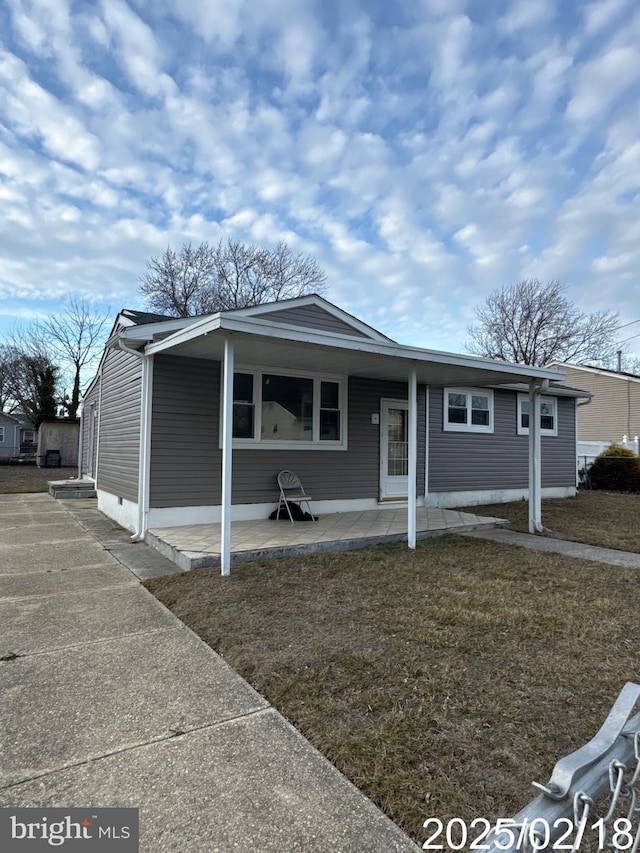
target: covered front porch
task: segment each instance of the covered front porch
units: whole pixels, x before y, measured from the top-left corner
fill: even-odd
[[[314,522],[297,522],[293,524],[287,520],[255,520],[234,522],[231,531],[231,561],[240,561],[266,559],[322,551],[340,551],[357,549],[380,543],[407,540],[407,507],[401,506],[387,509],[326,514]],[[171,527],[154,528],[147,531],[146,540],[183,570],[221,565],[222,541],[222,526],[214,523]],[[452,509],[418,507],[416,513],[416,539],[506,524],[505,520]]]

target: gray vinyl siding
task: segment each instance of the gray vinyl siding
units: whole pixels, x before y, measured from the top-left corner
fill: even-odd
[[[620,442],[625,434],[631,438],[640,434],[640,381],[627,377],[610,374],[601,374],[560,365],[559,368],[566,373],[566,384],[591,392],[594,396],[589,404],[580,407],[578,418],[579,439],[585,441],[613,441]]]
[[[90,417],[92,405],[95,405],[97,411],[99,397],[100,381],[99,378],[90,391],[83,399],[82,420],[82,451],[81,474],[90,474],[89,467],[90,447],[89,449],[90,431]],[[98,424],[96,423],[94,431],[93,442],[93,458],[95,461],[98,439]]]
[[[319,331],[326,331],[355,336],[362,338],[369,338],[364,333],[319,307],[313,305],[256,314],[256,319],[267,320],[310,328]]]
[[[135,356],[116,350],[108,350],[103,366],[100,422],[100,433],[97,484],[98,489],[137,503],[138,499],[138,480],[140,436],[142,361]]]
[[[154,394],[152,418],[150,507],[219,505],[221,500],[221,452],[219,447],[220,367],[218,362],[167,356],[156,356],[154,367]],[[348,384],[348,451],[238,449],[233,452],[233,503],[268,503],[277,501],[276,475],[284,468],[296,470],[314,500],[379,498],[379,425],[371,423],[371,414],[380,412],[380,398],[407,399],[407,386],[402,384],[350,377]],[[424,490],[425,389],[420,389],[418,418],[419,428],[418,490]]]
[[[429,493],[457,491],[526,488],[528,484],[528,436],[517,434],[517,393],[494,390],[494,433],[449,432],[443,431],[443,389],[431,389],[429,399],[430,411],[429,464]],[[576,478],[575,461],[575,401],[571,398],[557,398],[558,424],[558,436],[543,436],[541,440],[542,462],[542,487],[557,487],[574,486]]]

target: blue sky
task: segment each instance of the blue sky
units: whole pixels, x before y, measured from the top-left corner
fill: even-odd
[[[0,337],[10,324],[57,311],[67,295],[82,295],[112,309],[143,306],[136,289],[147,259],[170,246],[228,237],[271,246],[281,239],[316,258],[328,275],[328,298],[402,343],[460,352],[476,307],[492,289],[532,276],[566,282],[569,297],[585,311],[618,310],[621,324],[640,319],[640,8],[635,0],[366,0],[15,0],[3,0],[0,11]],[[640,333],[640,323],[621,330],[621,338]],[[628,343],[640,355],[640,337]]]

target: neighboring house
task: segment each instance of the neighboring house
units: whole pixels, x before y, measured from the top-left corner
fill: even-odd
[[[313,497],[314,513],[377,509],[399,501],[407,506],[410,545],[416,505],[456,506],[530,496],[530,527],[540,529],[540,497],[575,494],[576,403],[584,394],[555,384],[564,377],[558,371],[400,345],[317,295],[187,319],[170,319],[128,310],[119,313],[96,377],[84,396],[81,472],[96,479],[99,509],[142,538],[151,527],[222,521],[222,571],[229,552],[229,520],[267,518],[278,501],[276,474],[285,467],[296,471]]]
[[[548,365],[565,373],[567,383],[588,391],[593,395],[590,404],[580,407],[578,421],[578,434],[580,442],[621,442],[624,435],[631,439],[640,434],[640,375],[583,365],[566,363]]]
[[[36,431],[32,422],[24,415],[16,414],[10,415],[0,411],[0,458],[18,458],[36,455]]]

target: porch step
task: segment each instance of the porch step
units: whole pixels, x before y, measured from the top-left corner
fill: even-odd
[[[87,480],[63,480],[59,481],[49,481],[49,494],[56,499],[81,499],[96,498],[95,482]]]

